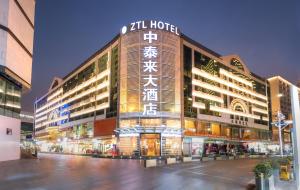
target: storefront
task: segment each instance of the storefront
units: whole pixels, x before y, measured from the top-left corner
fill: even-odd
[[[184,156],[201,157],[203,155],[204,147],[204,142],[206,138],[200,137],[185,137],[183,141],[183,154]]]
[[[176,156],[182,154],[182,134],[181,129],[173,129],[172,132],[167,132],[165,129],[162,133],[162,129],[156,128],[156,132],[148,130],[150,132],[146,133],[141,129],[137,130],[139,129],[133,128],[131,133],[129,129],[120,129],[116,131],[119,135],[117,146],[120,156],[150,157],[171,156]]]
[[[106,136],[108,137],[96,138],[95,138],[92,140],[93,144],[93,152],[94,154],[98,154],[104,156],[113,156],[117,155],[116,140],[115,136]]]

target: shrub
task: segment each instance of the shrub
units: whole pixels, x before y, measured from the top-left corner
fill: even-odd
[[[271,163],[266,161],[267,162],[262,162],[256,165],[253,171],[255,174],[256,178],[259,178],[261,174],[262,173],[264,177],[264,178],[268,178],[272,175],[273,171],[273,169]]]

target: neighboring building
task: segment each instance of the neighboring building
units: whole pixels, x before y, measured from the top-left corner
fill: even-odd
[[[0,153],[0,161],[19,159],[20,157],[20,128],[21,124],[20,117],[21,103],[20,101],[22,92],[28,91],[31,87],[32,54],[33,50],[34,20],[35,0],[1,0],[0,3]]]
[[[297,85],[298,88],[300,88],[300,80],[298,80]]]
[[[27,140],[32,139],[33,135],[33,126],[34,120],[33,113],[28,112],[24,112],[22,111],[20,115],[21,123],[21,140]]]
[[[222,56],[198,43],[181,33],[178,28],[171,24],[152,20],[132,23],[122,28],[121,33],[101,49],[90,57],[82,64],[62,79],[58,78],[54,79],[48,92],[35,102],[35,136],[40,142],[41,151],[60,151],[74,153],[88,153],[94,151],[109,155],[162,156],[187,154],[199,157],[203,152],[209,153],[226,151],[233,147],[240,150],[253,148],[257,151],[265,151],[265,145],[269,138],[269,123],[267,89],[267,81],[251,72],[237,55]]]
[[[278,111],[282,112],[285,116],[287,121],[288,120],[292,120],[291,99],[290,89],[293,84],[288,81],[285,79],[279,76],[274,76],[276,77],[269,78],[268,80],[270,88],[270,101],[271,109],[272,113],[271,122],[275,122],[277,120],[276,115]],[[291,142],[291,133],[290,128],[291,130],[292,125],[289,125],[289,126],[285,128],[283,132],[283,136],[282,136],[285,143],[290,144]],[[272,127],[272,140],[274,141],[278,141],[279,137],[278,135],[278,131],[277,127],[273,126]]]

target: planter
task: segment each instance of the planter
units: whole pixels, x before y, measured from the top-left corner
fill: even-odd
[[[148,160],[144,160],[144,167],[147,168],[152,167],[156,167],[157,165],[157,160],[155,159],[150,159]]]
[[[234,156],[229,156],[228,159],[230,160],[234,160]]]
[[[256,190],[275,190],[274,183],[274,177],[273,175],[268,178],[262,178],[264,177],[257,178],[255,179],[256,183]]]
[[[259,158],[259,155],[250,155],[249,158],[255,158],[253,159]]]
[[[211,159],[208,157],[202,157],[202,161],[205,162],[205,161],[209,161]]]
[[[247,158],[246,157],[245,155],[239,155],[238,158],[243,159]]]
[[[192,157],[183,157],[183,162],[191,162],[192,161]]]
[[[176,162],[176,158],[167,158],[166,163],[167,164],[175,164]]]
[[[217,158],[216,156],[216,160],[226,160],[226,157],[222,156],[218,156]]]

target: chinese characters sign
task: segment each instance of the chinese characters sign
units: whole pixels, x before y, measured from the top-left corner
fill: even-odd
[[[131,122],[142,126],[159,126],[162,122],[162,118],[172,117],[172,119],[176,118],[180,118],[181,100],[180,50],[180,36],[179,29],[166,23],[151,21],[139,22],[126,26],[121,36],[120,71],[120,82],[119,117],[125,121],[119,125],[127,126],[131,125]],[[153,118],[153,120],[147,120],[147,118]],[[138,122],[132,122],[135,118]],[[129,121],[128,117],[132,118]]]
[[[157,115],[158,99],[158,65],[157,67],[158,61],[157,62],[158,53],[158,49],[155,45],[154,47],[152,43],[158,39],[157,33],[154,33],[151,31],[148,32],[143,34],[143,40],[147,42],[149,45],[144,47],[143,50],[143,70],[144,73],[143,78],[144,85],[143,86],[143,101],[144,105],[143,110],[143,115],[148,116],[153,116]]]

